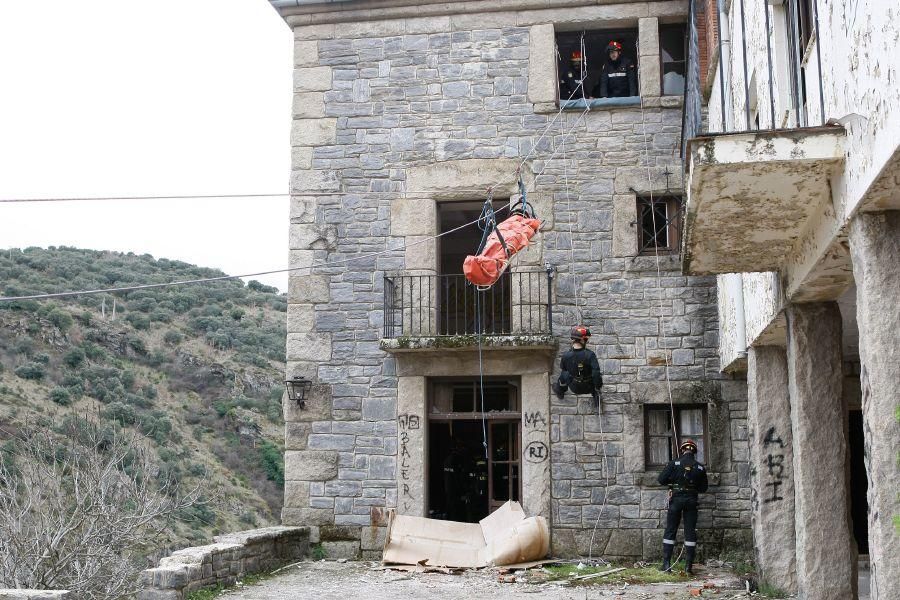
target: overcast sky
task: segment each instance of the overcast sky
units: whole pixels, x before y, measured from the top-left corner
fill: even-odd
[[[290,29],[265,0],[0,0],[0,198],[27,197],[265,193],[288,192],[292,41]],[[139,201],[0,204],[0,248],[59,245],[128,251],[182,260],[234,274],[283,268],[287,265],[288,199],[282,198],[223,200],[145,200]],[[265,282],[286,290],[286,274],[264,278]]]

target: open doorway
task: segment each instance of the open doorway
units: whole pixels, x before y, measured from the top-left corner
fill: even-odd
[[[429,392],[428,433],[428,514],[430,518],[467,522],[477,522],[510,500],[518,501],[521,496],[521,412],[518,380],[491,378],[484,381],[484,402],[482,407],[481,388],[476,378],[432,380]]]
[[[463,262],[467,256],[476,254],[483,233],[476,227],[463,227],[457,231],[452,231],[478,219],[484,202],[449,202],[438,204],[439,229],[443,237],[439,238],[439,283],[437,290],[439,329],[441,335],[463,335],[476,333],[476,292],[474,287],[468,283],[463,274]],[[510,273],[506,272],[490,290],[479,294],[478,305],[481,309],[480,331],[486,334],[509,334],[512,322]],[[504,201],[494,201],[493,205],[498,222],[510,215],[502,208],[508,204]]]
[[[859,554],[868,554],[867,489],[868,485],[865,463],[864,434],[862,410],[849,410],[849,417],[850,483],[850,496],[852,527]]]

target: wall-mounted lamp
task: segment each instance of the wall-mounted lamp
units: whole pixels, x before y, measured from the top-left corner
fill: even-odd
[[[305,404],[306,396],[312,385],[312,381],[308,380],[303,377],[295,377],[292,379],[285,380],[285,385],[289,399],[297,404],[300,409],[305,409]]]

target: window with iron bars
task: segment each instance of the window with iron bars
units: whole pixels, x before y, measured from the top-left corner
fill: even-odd
[[[657,253],[664,253],[671,254],[680,252],[683,212],[683,202],[681,196],[667,195],[651,197],[637,197],[637,219],[635,223],[638,237],[638,250],[640,255],[653,255]]]

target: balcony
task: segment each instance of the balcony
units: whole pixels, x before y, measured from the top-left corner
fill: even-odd
[[[461,275],[404,274],[384,276],[384,332],[380,347],[389,352],[404,352],[420,350],[463,350],[477,347],[480,335],[482,347],[496,349],[530,347],[536,349],[556,349],[552,326],[552,271],[531,271],[527,272],[508,272],[489,290],[480,293]]]
[[[692,0],[689,27],[689,44],[682,149],[686,171],[685,227],[682,256],[684,273],[695,275],[777,271],[786,266],[801,238],[831,206],[830,178],[842,167],[845,157],[843,127],[825,124],[820,64],[815,3],[808,14],[793,13],[800,4],[793,2],[780,9],[766,2],[731,2],[733,26],[731,47],[723,47],[714,1]],[[700,73],[701,49],[705,42],[707,54],[714,62],[705,73]],[[709,31],[719,31],[719,35],[710,37]],[[772,44],[772,37],[784,43]],[[787,10],[786,16],[776,10]]]

